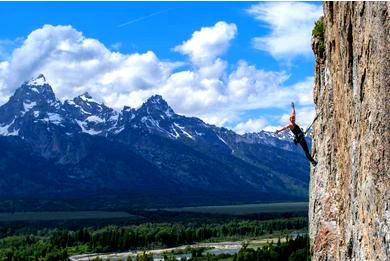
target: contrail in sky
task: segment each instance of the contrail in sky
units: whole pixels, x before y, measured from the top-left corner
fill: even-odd
[[[154,16],[168,11],[174,8],[169,8],[171,9],[167,9],[162,11],[157,12],[141,17],[137,18],[121,24],[119,25],[118,26],[118,27],[122,27],[138,22],[149,18]]]

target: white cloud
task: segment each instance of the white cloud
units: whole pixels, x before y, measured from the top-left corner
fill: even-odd
[[[234,38],[237,32],[237,28],[235,24],[229,24],[223,21],[219,21],[213,27],[204,27],[199,31],[197,31],[192,34],[192,38],[175,47],[174,50],[186,55],[190,56],[191,60],[194,64],[199,66],[212,64],[216,58],[223,54],[229,46],[230,41]]]
[[[57,95],[62,99],[76,96],[87,90],[98,99],[102,100],[117,108],[130,103],[124,97],[129,95],[133,91],[152,88],[163,84],[177,64],[160,61],[152,51],[144,53],[122,54],[118,52],[112,52],[96,39],[86,38],[81,33],[70,26],[58,26],[46,25],[34,31],[29,35],[20,48],[15,49],[10,60],[5,62],[8,66],[1,66],[0,70],[1,80],[0,84],[7,85],[2,91],[1,96],[8,96],[23,82],[42,72],[52,85]],[[121,97],[117,101],[111,97]]]
[[[204,78],[200,71],[182,71],[171,75],[164,86],[158,90],[158,93],[168,100],[175,110],[182,114],[193,115],[201,118],[207,122],[221,126],[228,123],[232,124],[240,120],[240,113],[249,110],[264,108],[282,108],[289,104],[293,99],[297,97],[292,88],[286,88],[282,87],[283,83],[290,77],[284,72],[276,72],[260,70],[244,61],[240,61],[232,72],[225,78],[212,75],[210,77]]]
[[[218,21],[214,26],[204,27],[193,34],[192,38],[175,48],[189,57],[193,65],[191,70],[178,70],[184,62],[170,61],[162,61],[153,51],[127,54],[112,51],[96,39],[88,38],[71,26],[58,26],[46,25],[30,33],[20,47],[14,50],[10,59],[0,62],[0,102],[4,102],[22,82],[43,72],[60,99],[72,98],[87,91],[96,99],[103,101],[110,106],[120,110],[123,105],[138,107],[153,94],[161,94],[177,113],[199,117],[209,123],[221,126],[235,126],[240,131],[260,130],[268,125],[265,118],[239,123],[242,113],[251,110],[265,108],[283,108],[292,101],[296,101],[298,106],[311,107],[311,86],[313,82],[312,76],[301,83],[287,87],[283,86],[289,77],[288,73],[262,70],[244,61],[240,61],[235,65],[230,65],[220,57],[227,49],[237,32],[236,25]]]
[[[274,132],[278,129],[280,129],[283,127],[280,125],[275,126],[273,125],[269,125],[263,128],[264,131],[273,132]]]
[[[302,81],[295,84],[291,87],[291,91],[295,93],[296,94],[294,100],[296,103],[297,101],[299,105],[306,106],[313,106],[313,95],[314,77],[308,77]]]
[[[244,109],[251,109],[271,107],[281,107],[285,105],[284,101],[289,92],[289,90],[282,88],[282,84],[290,77],[284,72],[276,72],[260,70],[244,61],[240,61],[237,67],[229,76],[227,86],[229,97],[232,102],[239,100],[245,100],[245,102],[236,103],[238,107]]]
[[[271,30],[270,34],[265,36],[257,37],[253,39],[253,45],[256,49],[263,50],[268,52],[277,59],[290,60],[298,56],[308,56],[312,55],[311,47],[311,32],[315,22],[323,13],[322,8],[323,7],[317,4],[302,2],[266,2],[253,5],[246,11],[250,14],[257,20],[267,25]]]
[[[258,118],[260,119],[250,119],[245,122],[242,122],[236,125],[233,129],[235,131],[240,134],[242,134],[250,132],[258,132],[262,130],[267,124],[267,120],[263,118]]]

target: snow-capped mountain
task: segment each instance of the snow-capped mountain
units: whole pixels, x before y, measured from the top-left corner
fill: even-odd
[[[119,114],[114,110],[94,100],[88,93],[85,93],[71,100],[66,100],[63,105],[63,110],[67,113],[67,117],[68,117],[74,120],[80,128],[82,132],[92,135],[107,135],[114,127],[117,123]]]
[[[132,119],[122,127],[127,128],[132,128],[136,129],[150,133],[155,133],[163,136],[169,138],[179,138],[176,132],[173,124],[173,120],[176,116],[174,112],[162,97],[158,95],[154,95],[147,100],[141,107],[132,114]]]
[[[217,138],[217,135],[212,131],[212,126],[205,123],[198,118],[188,117],[176,114],[163,98],[159,95],[154,95],[147,100],[139,109],[133,112],[131,121],[123,126],[125,128],[129,128],[140,129],[149,133],[157,134],[170,139],[190,141],[199,141],[208,137]]]
[[[50,86],[43,75],[39,75],[36,79],[23,83],[21,87],[17,89],[14,95],[10,97],[9,101],[7,103],[0,107],[0,134],[4,136],[14,136],[16,135],[23,136],[25,131],[24,126],[28,125],[31,122],[43,121],[48,122],[61,123],[62,119],[61,115],[61,103],[56,98]]]
[[[227,132],[225,128],[220,128],[204,123],[201,119],[176,114],[163,98],[159,95],[155,95],[149,98],[138,110],[125,106],[122,111],[118,112],[95,100],[87,92],[71,100],[65,100],[63,104],[57,99],[51,87],[42,74],[37,77],[23,84],[15,93],[6,104],[0,107],[0,135],[7,136],[11,135],[24,137],[28,134],[29,124],[45,123],[48,129],[55,127],[62,127],[67,135],[78,133],[83,133],[102,136],[115,135],[126,129],[131,129],[160,135],[172,139],[186,140],[190,142],[213,140],[226,145],[228,139],[232,142],[259,143],[274,146],[280,146],[282,142],[285,149],[293,151],[295,147],[291,147],[292,136],[288,131],[277,135],[271,132],[261,131],[257,133],[247,133],[243,135],[239,135],[231,131]]]
[[[118,112],[95,100],[87,92],[71,100],[59,101],[43,75],[37,77],[22,84],[4,105],[0,106],[0,137],[0,146],[4,150],[25,151],[19,154],[29,160],[34,158],[40,165],[46,178],[45,183],[65,184],[63,189],[70,193],[93,187],[112,190],[120,189],[138,191],[158,190],[163,187],[167,191],[174,191],[178,186],[191,194],[202,190],[210,192],[225,191],[227,195],[236,196],[239,191],[245,191],[245,195],[259,199],[270,193],[279,193],[276,197],[286,198],[303,197],[307,196],[308,176],[308,164],[299,147],[295,146],[289,134],[279,135],[263,131],[241,135],[227,129],[207,124],[200,119],[176,114],[163,98],[158,95],[151,96],[138,110],[126,106]],[[12,176],[15,171],[42,189],[39,179],[31,180],[25,176],[27,172],[10,166],[20,165],[15,157],[8,157],[8,170]],[[30,162],[32,170],[37,169],[34,162]],[[0,191],[3,183],[0,176]],[[55,173],[61,173],[59,178]]]

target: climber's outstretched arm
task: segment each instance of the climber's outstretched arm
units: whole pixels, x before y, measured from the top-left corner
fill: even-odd
[[[292,109],[291,112],[290,117],[294,117],[295,119],[296,115],[294,102],[292,102],[291,105]]]
[[[291,123],[287,125],[281,128],[282,129],[277,129],[275,132],[275,134],[279,134],[277,133],[281,132],[285,130],[293,127]]]

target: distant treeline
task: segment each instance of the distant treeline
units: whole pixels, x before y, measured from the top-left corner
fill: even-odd
[[[195,222],[193,223],[149,223],[124,227],[114,226],[109,226],[98,229],[88,228],[84,228],[76,230],[58,229],[48,229],[40,230],[30,234],[5,235],[0,241],[0,260],[65,260],[70,255],[92,252],[107,252],[126,251],[136,249],[147,249],[159,247],[169,247],[203,241],[210,239],[223,239],[229,237],[253,237],[280,231],[294,229],[302,229],[307,227],[307,218],[298,218],[270,220],[265,221],[247,220],[232,220],[226,223],[211,223],[207,224]]]
[[[78,212],[71,211],[57,220],[46,220],[32,219],[23,221],[14,220],[9,212],[10,216],[9,220],[2,220],[0,223],[0,238],[20,232],[24,234],[29,233],[34,233],[34,231],[46,228],[63,228],[71,230],[76,230],[84,227],[99,228],[110,225],[124,226],[144,224],[145,223],[181,223],[186,224],[190,222],[205,223],[205,224],[216,223],[225,223],[234,220],[262,220],[285,219],[296,217],[302,217],[307,218],[307,211],[303,212],[299,211],[295,212],[277,213],[259,213],[236,215],[209,213],[183,212],[177,212],[161,210],[125,210],[134,217],[132,218],[105,218],[98,216],[87,219],[77,219]],[[54,211],[52,216],[58,216],[58,213]],[[28,219],[28,212],[26,218]]]

